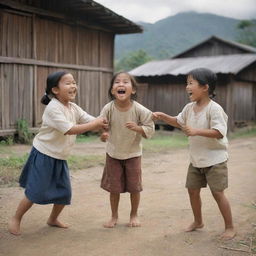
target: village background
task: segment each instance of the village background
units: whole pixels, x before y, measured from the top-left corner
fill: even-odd
[[[150,255],[208,255],[237,255],[256,254],[255,216],[255,187],[252,182],[256,177],[255,130],[256,107],[256,19],[236,19],[208,13],[181,12],[153,23],[131,21],[96,1],[0,0],[0,182],[0,255],[39,255],[43,254],[52,255]],[[11,237],[6,230],[6,225],[23,193],[16,183],[22,167],[27,158],[33,137],[40,126],[44,106],[39,102],[44,93],[46,76],[51,72],[64,69],[70,71],[75,77],[79,85],[79,92],[76,102],[90,114],[97,116],[104,105],[109,101],[107,93],[113,73],[122,70],[128,71],[135,76],[138,82],[138,101],[153,111],[162,111],[175,116],[189,100],[185,92],[186,75],[193,67],[209,67],[218,74],[217,101],[229,115],[230,167],[235,171],[230,175],[234,185],[228,193],[235,208],[235,221],[241,230],[236,239],[226,244],[219,243],[216,237],[222,227],[220,219],[214,217],[219,214],[209,193],[204,195],[208,217],[209,230],[185,236],[181,231],[181,226],[191,219],[184,183],[187,164],[187,139],[177,130],[157,122],[157,133],[151,141],[144,141],[144,162],[146,189],[142,203],[142,218],[147,226],[138,231],[127,231],[121,223],[121,228],[108,234],[99,227],[109,213],[106,194],[99,190],[98,185],[104,161],[104,144],[99,141],[97,135],[87,134],[78,137],[78,142],[69,161],[72,177],[74,196],[74,213],[71,206],[64,215],[65,219],[72,222],[73,226],[65,238],[65,233],[52,231],[42,227],[41,219],[47,216],[47,208],[42,210],[35,208],[26,223],[28,228],[20,238]],[[121,205],[121,213],[127,213],[128,198],[124,198],[126,205]],[[54,249],[54,245],[63,238],[61,250]],[[65,245],[77,238],[77,243],[73,243],[69,252]],[[159,199],[173,205],[177,208],[160,203]],[[95,226],[93,218],[95,214],[99,216]],[[116,254],[111,254],[113,244],[116,249]],[[86,210],[85,219],[79,215]],[[29,244],[29,240],[35,241],[35,246]],[[86,227],[92,237],[87,237]],[[85,187],[84,196],[79,193]],[[144,241],[144,235],[151,233]],[[134,235],[136,243],[131,240]],[[153,195],[154,203],[150,204]],[[175,176],[177,182],[170,177]],[[80,206],[81,199],[84,205]],[[44,237],[49,236],[51,241]]]

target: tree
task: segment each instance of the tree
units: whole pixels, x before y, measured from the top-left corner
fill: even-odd
[[[242,20],[242,21],[238,23],[237,27],[239,30],[238,42],[256,47],[256,20]]]
[[[152,60],[153,58],[147,54],[148,53],[141,49],[140,50],[132,52],[129,53],[115,63],[115,71],[117,72],[122,70],[123,71],[128,71],[133,69],[147,62]]]

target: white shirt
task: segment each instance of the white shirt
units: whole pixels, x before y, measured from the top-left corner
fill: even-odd
[[[222,108],[219,104],[211,100],[208,105],[203,108],[200,112],[196,113],[193,110],[196,103],[194,102],[187,104],[182,111],[177,117],[177,122],[181,125],[185,125],[189,126],[193,128],[204,129],[216,129],[222,134],[223,138],[221,139],[211,138],[200,136],[189,136],[189,142],[190,160],[193,166],[200,168],[207,167],[226,161],[228,158],[227,148],[228,144],[227,136],[227,122],[228,118],[226,114]]]
[[[125,127],[126,122],[134,122],[142,127],[147,138],[150,138],[153,134],[155,129],[154,127],[154,123],[152,120],[152,112],[134,100],[131,107],[128,111],[119,111],[116,107],[113,100],[110,103],[106,104],[102,110],[100,115],[108,120],[110,127],[109,134],[110,136],[107,142],[106,147],[106,151],[112,158],[121,159],[119,160],[128,159],[133,157],[142,156],[142,146],[141,141],[142,135]]]
[[[55,158],[59,159],[66,160],[69,155],[73,145],[75,144],[76,135],[63,135],[68,131],[76,124],[80,124],[87,123],[95,119],[94,117],[88,114],[84,111],[77,105],[74,103],[70,102],[68,107],[65,106],[59,101],[55,98],[53,98],[46,107],[42,117],[42,125],[38,133],[35,137],[33,141],[33,145],[36,149],[42,153]]]

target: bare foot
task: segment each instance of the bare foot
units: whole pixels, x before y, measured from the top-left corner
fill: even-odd
[[[236,234],[236,230],[235,232],[234,228],[229,228],[225,230],[225,231],[220,237],[221,240],[229,240],[234,238]]]
[[[8,230],[11,234],[16,235],[17,235],[17,236],[21,234],[20,229],[20,221],[18,220],[14,217],[12,217],[8,224]]]
[[[189,227],[185,229],[185,232],[190,232],[194,231],[198,229],[200,229],[204,227],[204,224],[203,223],[199,224],[198,224],[194,222],[189,226]]]
[[[63,228],[67,228],[70,227],[66,224],[59,222],[61,221],[55,220],[48,220],[47,223],[49,226]]]
[[[103,226],[106,228],[111,228],[115,227],[116,223],[117,225],[117,220],[119,219],[112,217],[109,222],[105,223]]]
[[[141,226],[140,221],[139,221],[137,216],[134,216],[130,218],[130,221],[127,226],[130,227],[140,227]]]

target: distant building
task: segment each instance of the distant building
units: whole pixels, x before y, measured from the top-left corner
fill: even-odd
[[[229,117],[229,126],[232,130],[235,125],[239,125],[256,120],[256,48],[255,48],[213,36],[170,59],[149,62],[130,71],[130,73],[136,77],[139,83],[138,95],[140,102],[153,111],[160,111],[165,112],[171,115],[177,115],[189,101],[188,97],[185,90],[186,76],[190,70],[201,67],[208,68],[214,71],[218,77],[216,92],[217,95],[215,99],[224,109]]]
[[[0,0],[0,102],[0,136],[16,133],[16,120],[21,119],[27,120],[31,128],[40,126],[44,106],[39,103],[45,89],[47,75],[51,72],[64,69],[70,71],[78,81],[79,91],[77,101],[82,108],[92,115],[98,115],[102,107],[108,100],[107,92],[113,72],[114,39],[116,34],[125,34],[142,32],[141,27],[97,3],[91,0]]]

